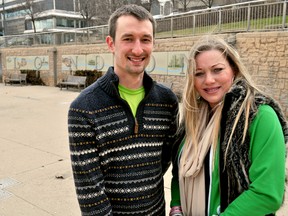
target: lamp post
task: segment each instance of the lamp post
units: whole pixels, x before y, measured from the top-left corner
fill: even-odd
[[[3,17],[2,22],[2,32],[4,37],[6,34],[5,30],[6,32],[6,24],[5,9],[4,0],[2,0],[2,13]]]

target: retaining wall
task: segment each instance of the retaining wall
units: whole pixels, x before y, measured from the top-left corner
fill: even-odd
[[[221,36],[225,38],[235,46],[248,69],[254,78],[257,84],[261,85],[271,92],[275,99],[279,101],[282,106],[288,118],[288,32],[257,32],[255,33],[222,34]],[[113,63],[113,57],[107,48],[106,44],[90,44],[86,45],[64,45],[55,47],[47,46],[23,48],[19,47],[15,48],[4,48],[0,50],[2,66],[2,81],[11,73],[16,72],[30,64],[34,67],[40,68],[40,77],[46,85],[56,86],[59,81],[65,78],[68,73],[73,73],[71,64],[74,63],[65,57],[70,55],[77,56],[88,56],[94,55],[94,59],[91,64],[97,64],[97,55],[106,55],[107,62],[105,62],[106,68]],[[199,38],[199,36],[193,36],[193,37],[161,39],[156,40],[154,51],[155,56],[160,56],[164,53],[182,52],[187,56],[191,47]],[[173,91],[181,94],[185,77],[182,72],[178,74],[168,73],[157,73],[151,72],[151,76],[156,80],[162,82],[173,82]],[[154,66],[158,64],[157,58],[155,58]],[[70,72],[67,67],[71,68]]]

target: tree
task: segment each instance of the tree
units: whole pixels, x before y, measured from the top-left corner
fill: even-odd
[[[184,12],[186,12],[189,4],[194,1],[192,0],[178,0],[178,4],[182,6]],[[173,4],[174,6],[174,2],[173,0]]]
[[[151,12],[152,6],[153,5],[159,4],[159,1],[157,0],[150,0],[144,1],[142,0],[140,5],[141,5],[145,8],[150,12]]]
[[[151,8],[153,4],[158,3],[158,0],[125,0],[121,1],[117,0],[111,0],[111,6],[115,9],[112,12],[116,10],[119,7],[126,4],[135,4],[141,6],[143,6],[147,11],[151,12]]]
[[[40,14],[43,10],[43,1],[36,2],[36,0],[25,0],[22,4],[23,8],[25,11],[27,15],[31,20],[34,32],[35,34],[36,32],[36,28],[35,23],[37,16],[41,15]]]
[[[128,0],[121,0],[123,1],[115,0],[111,0],[109,1],[110,3],[110,7],[111,11],[110,9],[110,14],[112,14],[115,10],[123,5],[129,4]]]
[[[211,8],[213,5],[213,1],[215,0],[201,0],[201,1],[206,7]]]
[[[151,11],[152,4],[158,3],[158,0],[104,0],[78,0],[77,7],[76,11],[79,11],[85,21],[86,25],[86,27],[89,27],[93,25],[98,25],[107,24],[110,16],[115,10],[124,5],[131,4],[135,4],[140,5],[147,9],[149,11]]]
[[[78,7],[77,11],[81,14],[85,22],[85,26],[88,27],[95,25],[107,24],[107,20],[110,14],[109,5],[110,7],[109,1],[97,0],[79,0],[78,3]]]

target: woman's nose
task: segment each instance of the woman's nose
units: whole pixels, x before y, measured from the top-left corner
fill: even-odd
[[[210,84],[210,83],[214,83],[215,81],[215,76],[214,78],[213,74],[209,73],[206,73],[205,79],[205,83]]]

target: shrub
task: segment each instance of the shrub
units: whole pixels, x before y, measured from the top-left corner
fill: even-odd
[[[45,85],[45,84],[42,80],[40,76],[40,71],[36,70],[20,70],[20,73],[23,74],[27,74],[27,83],[33,85]]]
[[[74,72],[74,75],[77,76],[85,76],[87,77],[86,81],[86,85],[88,86],[92,84],[94,82],[99,78],[102,76],[102,71],[92,70],[93,71],[89,70],[78,70]]]

